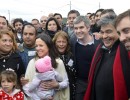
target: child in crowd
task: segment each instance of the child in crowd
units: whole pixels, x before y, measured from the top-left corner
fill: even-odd
[[[26,100],[26,99],[23,92],[19,89],[16,89],[17,83],[17,76],[13,69],[9,69],[11,68],[7,69],[6,70],[1,72],[0,77],[0,82],[1,86],[0,93],[0,100]]]
[[[51,58],[48,56],[44,56],[46,57],[37,60],[35,64],[35,67],[37,72],[35,76],[32,81],[25,85],[23,87],[24,92],[32,99],[30,100],[48,100],[52,99],[52,98],[54,94],[54,89],[48,90],[41,88],[40,85],[41,81],[47,81],[52,80],[56,79],[55,80],[60,82],[64,80],[62,78],[53,68],[51,62]]]

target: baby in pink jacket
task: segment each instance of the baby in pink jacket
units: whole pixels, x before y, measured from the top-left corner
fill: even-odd
[[[54,89],[48,90],[48,91],[43,89],[43,88],[40,87],[40,83],[41,81],[45,81],[54,80],[54,79],[59,82],[63,81],[63,79],[53,68],[51,62],[51,58],[48,56],[44,56],[46,57],[37,60],[35,64],[36,69],[37,73],[33,79],[32,82],[30,82],[27,84],[23,86],[23,89],[26,94],[32,99],[30,100],[40,100],[44,99],[47,100],[51,98],[52,98],[52,97],[54,94]]]

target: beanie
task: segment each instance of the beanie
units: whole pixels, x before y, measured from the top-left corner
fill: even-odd
[[[48,56],[43,57],[45,58],[41,58],[36,61],[35,66],[39,73],[40,72],[41,73],[49,71],[53,69],[52,66],[51,62],[51,58]]]

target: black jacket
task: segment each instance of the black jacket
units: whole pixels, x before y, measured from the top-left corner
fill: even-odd
[[[17,75],[19,81],[21,76],[21,75],[25,74],[25,68],[21,58],[18,53],[15,52],[13,53],[8,57],[4,58],[0,57],[0,72],[3,72],[1,71],[8,69],[6,68],[10,68],[14,70],[15,70],[15,71]]]

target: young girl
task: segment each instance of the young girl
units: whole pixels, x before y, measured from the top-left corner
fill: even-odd
[[[6,70],[1,72],[0,77],[1,88],[0,91],[0,100],[25,100],[24,94],[20,89],[16,89],[17,81],[17,76],[15,72],[13,71],[15,70],[9,69]]]
[[[32,99],[30,100],[52,100],[52,98],[54,94],[54,89],[50,89],[50,90],[43,89],[39,86],[42,80],[43,81],[49,81],[54,79],[55,80],[59,81],[63,81],[62,77],[57,73],[59,72],[54,71],[54,70],[51,63],[51,58],[48,56],[44,56],[46,57],[37,60],[35,64],[35,66],[37,73],[33,79],[32,82],[30,82],[27,84],[23,86],[23,89],[26,94]]]

